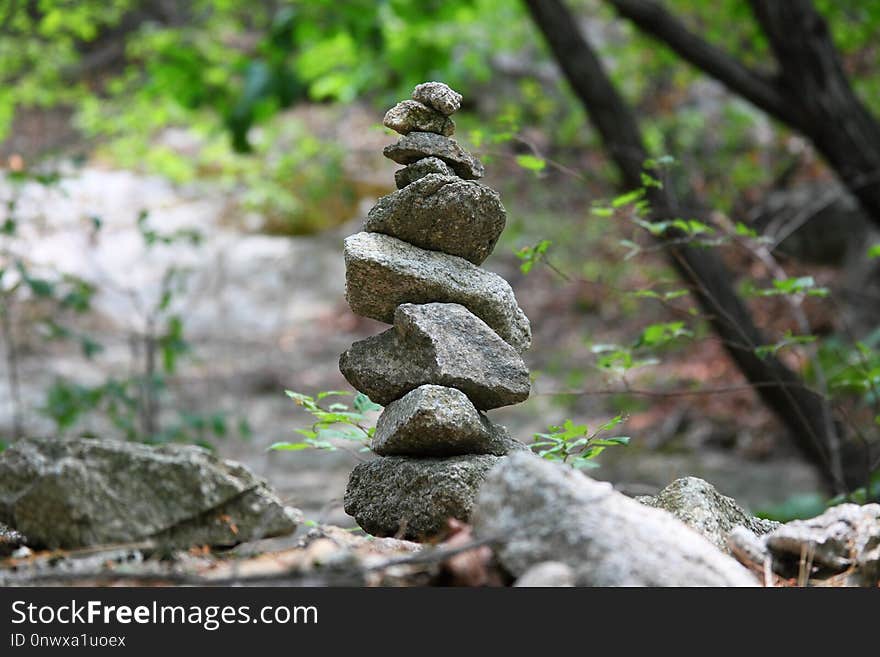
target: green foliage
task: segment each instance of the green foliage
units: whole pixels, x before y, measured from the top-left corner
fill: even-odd
[[[548,240],[542,240],[533,246],[529,247],[522,247],[514,252],[517,258],[522,261],[520,268],[523,274],[528,274],[536,264],[543,259],[552,242]]]
[[[320,403],[324,400],[333,397],[346,397],[354,394],[346,391],[323,391],[313,397],[305,394],[287,390],[286,395],[312,416],[313,422],[310,427],[294,430],[305,438],[300,442],[276,442],[267,449],[277,451],[299,451],[307,449],[317,449],[329,451],[337,451],[338,447],[334,441],[346,441],[355,443],[361,452],[369,451],[370,442],[375,431],[375,427],[370,425],[369,413],[380,411],[382,407],[370,401],[366,395],[357,392],[350,405],[339,401]]]
[[[570,465],[578,470],[599,467],[595,460],[607,447],[629,444],[630,440],[628,436],[600,436],[626,421],[623,415],[618,415],[591,432],[587,425],[575,425],[569,418],[560,426],[549,426],[547,433],[535,433],[535,440],[530,446],[541,458]]]
[[[819,297],[826,297],[829,293],[827,288],[817,286],[813,276],[805,276],[803,277],[791,278],[780,280],[773,280],[771,288],[757,288],[752,281],[746,281],[741,289],[741,293],[747,297],[763,297],[804,294],[808,296]]]

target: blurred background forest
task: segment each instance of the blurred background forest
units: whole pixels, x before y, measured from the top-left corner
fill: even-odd
[[[0,322],[0,449],[22,435],[97,435],[150,442],[196,441],[251,466],[313,520],[350,525],[339,504],[357,449],[267,451],[313,420],[283,393],[348,390],[336,361],[353,340],[379,332],[383,325],[354,316],[345,305],[342,238],[354,232],[377,198],[392,191],[394,166],[380,151],[397,138],[380,124],[384,113],[421,81],[442,80],[465,96],[455,137],[487,164],[487,183],[501,192],[509,223],[487,267],[508,278],[533,326],[533,395],[527,403],[491,414],[523,442],[566,420],[595,427],[619,415],[631,444],[602,453],[595,474],[634,494],[652,493],[678,476],[699,475],[755,511],[783,519],[817,513],[835,496],[880,497],[880,122],[880,3],[855,0],[746,1],[502,0],[251,0],[0,0]]]

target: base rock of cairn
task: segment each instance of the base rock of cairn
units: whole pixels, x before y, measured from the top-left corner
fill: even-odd
[[[382,198],[367,216],[362,232],[345,239],[346,297],[354,313],[393,325],[389,330],[353,344],[340,358],[340,371],[355,388],[386,407],[379,419],[371,448],[379,458],[358,465],[351,474],[345,495],[344,508],[366,532],[423,541],[446,531],[449,518],[468,520],[478,490],[490,469],[510,453],[528,450],[482,412],[526,400],[530,389],[529,371],[520,355],[531,346],[531,327],[506,280],[479,267],[491,253],[505,225],[506,215],[497,192],[479,182],[484,166],[451,137],[456,127],[450,116],[460,108],[462,96],[438,81],[416,86],[411,99],[400,102],[385,115],[384,125],[404,136],[383,151],[387,157],[405,166],[394,174],[398,191]]]

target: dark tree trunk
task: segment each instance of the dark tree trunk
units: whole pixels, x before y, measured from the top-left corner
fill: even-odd
[[[795,444],[805,457],[816,465],[832,488],[840,490],[846,485],[863,484],[864,466],[855,462],[851,476],[842,474],[838,459],[841,455],[833,445],[836,437],[826,402],[803,384],[799,376],[773,357],[758,358],[753,348],[765,343],[746,306],[732,288],[733,277],[719,258],[710,251],[676,243],[676,235],[669,234],[664,238],[671,261],[682,277],[688,282],[730,355],[762,400],[786,426]],[[524,0],[534,21],[543,34],[567,80],[581,101],[621,174],[623,188],[627,190],[642,187],[641,177],[647,155],[634,114],[611,82],[594,50],[581,34],[573,17],[560,0]],[[677,215],[674,200],[664,190],[651,187],[649,193],[653,221],[668,219]]]
[[[641,30],[662,42],[683,58],[772,116],[810,139],[850,192],[857,198],[872,221],[880,227],[880,124],[855,94],[845,73],[825,21],[808,0],[749,0],[753,13],[768,39],[777,63],[775,75],[768,76],[748,68],[723,51],[688,30],[686,26],[655,0],[607,0],[618,12]]]

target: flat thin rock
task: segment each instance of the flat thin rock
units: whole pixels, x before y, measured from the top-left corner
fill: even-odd
[[[419,84],[414,89],[412,93],[412,99],[430,107],[435,109],[445,115],[450,115],[459,110],[461,105],[462,95],[452,89],[444,83],[436,81],[432,81]]]
[[[378,420],[372,442],[372,450],[378,455],[444,456],[470,454],[490,454],[501,456],[513,451],[527,449],[525,445],[511,438],[504,427],[493,423],[483,414],[479,412],[465,394],[457,389],[428,384],[418,387],[387,406]]]
[[[534,566],[549,561],[561,562],[572,569],[577,586],[757,586],[757,580],[738,562],[718,549],[702,536],[666,512],[646,506],[614,490],[609,484],[595,481],[574,469],[524,453],[510,454],[489,474],[480,490],[471,518],[476,538],[497,540],[495,554],[501,565],[516,578],[522,576]]]
[[[70,548],[153,539],[170,546],[187,547],[194,545],[235,545],[243,541],[292,533],[296,529],[299,512],[284,506],[266,485],[238,463],[223,460],[199,447],[187,445],[154,446],[110,440],[86,439],[30,439],[18,440],[0,455],[0,520],[24,533],[33,544],[53,548]]]
[[[364,231],[387,234],[421,248],[445,253],[461,257],[479,266],[492,252],[506,224],[506,214],[498,193],[483,184],[454,177],[430,174],[395,192],[381,198],[368,214],[364,224]]]
[[[455,124],[453,120],[442,113],[415,100],[406,100],[397,104],[386,113],[383,120],[383,125],[401,134],[405,135],[411,132],[426,132],[438,134],[445,136],[451,136],[455,130]]]
[[[459,177],[466,179],[477,179],[484,176],[484,168],[481,162],[474,156],[463,148],[452,138],[428,132],[412,132],[403,136],[394,144],[386,146],[383,151],[385,156],[400,164],[410,164],[418,160],[429,157],[436,157],[447,163]]]
[[[387,406],[418,387],[429,384],[455,388],[463,392],[478,409],[485,410],[518,403],[528,398],[530,388],[529,373],[520,355],[483,322],[464,307],[457,304],[430,303],[421,305],[403,304],[397,308],[392,329],[355,343],[340,356],[340,370],[350,383],[376,403]]]
[[[430,174],[438,174],[442,176],[454,176],[455,174],[452,168],[440,159],[435,157],[429,157],[417,161],[395,172],[395,182],[398,189],[402,189],[414,182]]]
[[[347,238],[344,243],[346,270],[346,298],[353,311],[357,314],[388,323],[393,323],[395,309],[402,304],[440,302],[461,304],[486,323],[500,336],[520,352],[527,350],[531,342],[531,331],[528,319],[518,305],[511,286],[500,276],[482,269],[462,258],[420,248],[385,234],[360,232]]]
[[[383,457],[357,465],[350,476],[344,499],[344,508],[368,534],[422,541],[444,533],[450,518],[467,521],[479,488],[489,470],[504,458],[487,455],[473,455],[444,458],[415,458],[395,456]]]
[[[652,507],[664,509],[711,541],[714,545],[725,552],[729,552],[728,536],[735,527],[742,526],[757,535],[766,534],[779,527],[779,523],[754,517],[749,514],[731,498],[721,494],[711,484],[697,477],[686,477],[675,480],[655,496],[636,498],[642,503]]]

